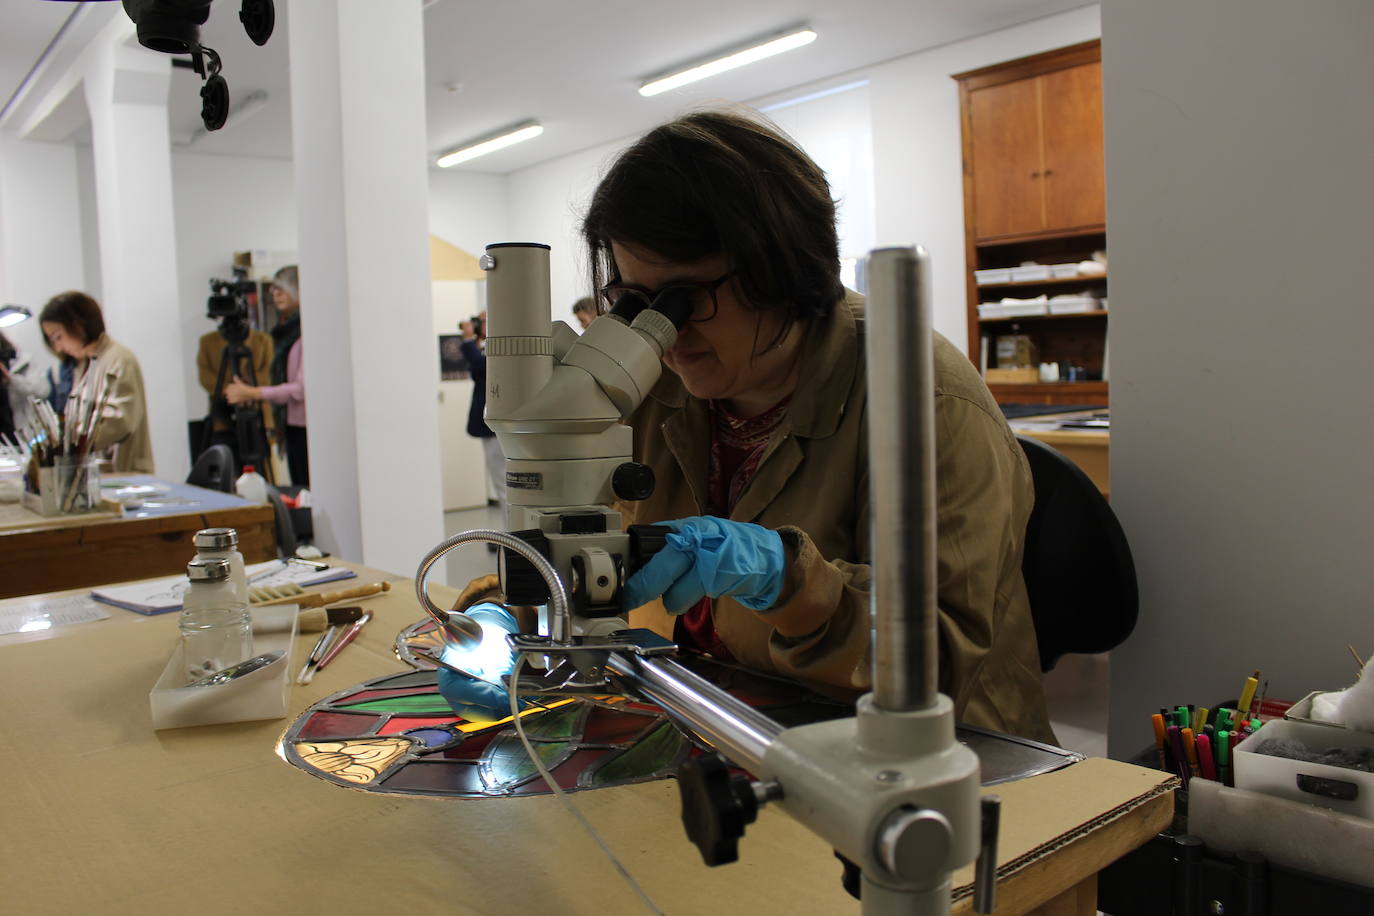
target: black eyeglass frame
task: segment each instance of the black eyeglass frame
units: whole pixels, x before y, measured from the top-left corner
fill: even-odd
[[[707,292],[711,301],[711,313],[705,318],[690,317],[690,321],[701,323],[712,320],[718,312],[717,289],[735,276],[735,270],[730,270],[715,280],[699,282],[693,281],[672,281],[656,290],[651,290],[645,287],[621,282],[618,277],[605,284],[599,291],[600,298],[611,308],[615,307],[617,301],[611,297],[614,291],[633,294],[643,299],[647,307],[653,307],[654,303],[665,293],[675,289],[687,289]]]

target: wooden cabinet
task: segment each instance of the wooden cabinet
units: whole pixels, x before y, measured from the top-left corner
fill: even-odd
[[[1072,367],[1074,380],[1048,384],[990,384],[999,402],[1106,403],[1106,276],[1059,276],[1031,279],[1011,277],[978,283],[978,271],[1017,267],[1023,264],[1068,265],[1090,259],[1105,248],[1105,191],[1102,130],[1100,44],[1094,41],[953,76],[959,82],[962,114],[969,352],[976,364],[995,366],[996,338],[1012,333],[1032,336],[1042,362],[1059,362],[1063,378]],[[1094,304],[1069,315],[1063,302],[1041,315],[980,317],[978,304],[1042,297],[1052,301],[1055,296],[1085,297]]]

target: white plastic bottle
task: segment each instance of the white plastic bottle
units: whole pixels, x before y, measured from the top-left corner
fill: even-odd
[[[249,603],[250,598],[244,559],[241,553],[237,549],[238,539],[236,530],[232,528],[212,528],[199,530],[194,536],[194,544],[197,549],[198,557],[204,559],[224,559],[230,563],[230,581],[235,591],[236,600],[240,600],[246,607]]]
[[[188,565],[189,588],[186,594],[179,620],[183,665],[188,683],[250,658],[253,654],[251,621],[246,602],[239,601],[231,577],[231,563],[225,558],[196,557]]]
[[[264,503],[268,501],[266,480],[257,472],[254,465],[244,465],[243,473],[236,480],[235,491],[240,497],[255,503]]]

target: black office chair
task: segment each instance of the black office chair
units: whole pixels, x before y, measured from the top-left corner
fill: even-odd
[[[1050,672],[1065,653],[1103,653],[1120,644],[1133,631],[1138,615],[1137,581],[1132,557],[1123,530],[1105,498],[1084,472],[1061,453],[1037,439],[1016,437],[1029,461],[1035,488],[1035,503],[1027,528],[1022,568],[1037,636],[1042,672]]]
[[[236,463],[232,450],[226,444],[215,444],[208,447],[197,459],[186,481],[189,484],[225,492],[233,492],[236,478]]]

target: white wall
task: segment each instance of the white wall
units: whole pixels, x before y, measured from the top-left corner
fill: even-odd
[[[570,307],[579,298],[589,295],[591,282],[580,232],[580,222],[591,194],[617,154],[635,138],[626,138],[512,173],[508,177],[508,241],[540,242],[551,246],[550,259],[551,316],[573,324]]]
[[[1,303],[27,305],[36,317],[6,330],[6,334],[33,359],[33,372],[42,372],[55,361],[43,344],[37,314],[51,296],[70,289],[88,289],[83,251],[82,214],[78,191],[78,164],[75,149],[70,145],[17,140],[10,135],[0,135],[0,291]]]
[[[1310,690],[1342,687],[1354,677],[1346,644],[1374,652],[1374,624],[1369,593],[1374,493],[1369,472],[1374,436],[1369,350],[1374,325],[1365,265],[1374,195],[1369,166],[1374,159],[1374,58],[1368,51],[1374,8],[1365,0],[1296,6],[1283,0],[1219,0],[1215,2],[1104,0],[1103,13],[1109,239],[1112,262],[1112,499],[1134,551],[1141,585],[1141,618],[1134,636],[1112,655],[1110,748],[1115,756],[1149,744],[1148,714],[1159,705],[1232,699],[1253,667],[1263,670],[1272,696],[1297,700]]]
[[[504,176],[483,173],[459,172],[431,168],[428,172],[430,233],[474,256],[480,256],[487,244],[506,241],[508,217],[506,195],[507,182]]]
[[[188,419],[204,417],[208,399],[199,384],[195,361],[200,336],[215,329],[218,324],[205,317],[210,278],[230,279],[234,252],[247,250],[292,251],[297,248],[292,163],[288,160],[259,157],[236,157],[179,152],[172,156],[174,206],[177,228],[178,290],[181,307],[185,383]],[[308,302],[303,308],[304,321],[309,321]]]
[[[967,336],[961,131],[957,84],[950,75],[1085,41],[1099,37],[1099,8],[1092,5],[883,63],[868,69],[873,126],[876,238],[878,246],[921,244],[930,252],[933,327],[967,353]]]

